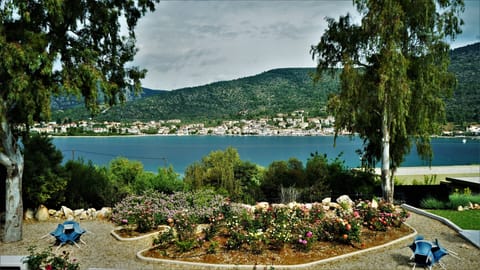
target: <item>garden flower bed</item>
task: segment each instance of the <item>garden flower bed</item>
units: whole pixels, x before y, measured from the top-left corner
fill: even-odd
[[[231,203],[227,200],[212,194],[174,194],[169,196],[155,193],[135,198],[136,203],[149,207],[132,207],[132,200],[128,203],[114,208],[114,220],[120,223],[151,224],[148,229],[156,228],[158,220],[170,227],[153,239],[151,248],[140,254],[145,257],[206,263],[240,265],[244,264],[273,265],[285,265],[302,264],[357,251],[386,243],[412,233],[412,229],[402,224],[408,216],[407,211],[384,202],[368,201],[352,202],[348,200],[337,203],[330,202],[307,204],[272,205],[264,203],[251,206]],[[184,206],[176,209],[174,203],[183,197]],[[129,205],[130,211],[121,210],[124,205]]]

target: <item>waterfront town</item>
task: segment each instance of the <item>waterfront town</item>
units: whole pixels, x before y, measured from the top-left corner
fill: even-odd
[[[51,122],[45,123],[37,123],[31,129],[32,132],[44,133],[57,136],[86,135],[175,135],[179,136],[192,135],[247,135],[270,136],[311,136],[334,135],[334,120],[333,116],[308,118],[304,116],[304,111],[296,111],[288,115],[282,114],[277,114],[276,117],[268,118],[262,118],[254,120],[239,120],[219,121],[219,124],[207,126],[203,123],[184,123],[179,119],[162,120],[145,122],[137,121],[131,123],[115,122],[98,122],[91,120],[84,120],[76,122],[62,123]],[[467,135],[480,136],[480,125],[470,125],[464,130],[444,130],[441,136],[462,136]],[[349,135],[346,131],[340,135]]]

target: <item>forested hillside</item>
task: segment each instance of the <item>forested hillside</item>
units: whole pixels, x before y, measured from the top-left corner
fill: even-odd
[[[141,121],[175,119],[181,119],[185,121],[198,121],[245,118],[245,119],[263,116],[270,116],[280,113],[289,113],[295,110],[305,110],[309,116],[325,115],[325,107],[329,94],[338,90],[339,84],[338,78],[327,77],[316,85],[312,81],[313,68],[287,68],[268,71],[254,76],[228,81],[218,82],[202,86],[180,89],[172,91],[148,91],[149,95],[143,97],[112,108],[94,118],[99,121],[109,120],[114,121]],[[452,59],[450,69],[457,75],[458,85],[453,97],[447,100],[447,120],[455,123],[480,122],[479,110],[480,98],[480,42],[472,45],[453,50],[451,54]],[[83,109],[78,108],[54,113],[53,119],[58,121],[67,118],[74,120],[85,119],[91,116]]]
[[[475,43],[452,51],[451,58],[450,70],[456,74],[458,84],[453,97],[447,101],[447,119],[449,122],[453,122],[461,124],[464,123],[475,122],[480,123],[480,43]]]

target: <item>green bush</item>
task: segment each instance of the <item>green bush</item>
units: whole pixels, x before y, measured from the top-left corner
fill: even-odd
[[[94,207],[95,208],[100,208],[104,206],[111,206],[118,199],[117,196],[118,192],[108,178],[105,170],[99,169],[96,168],[90,160],[87,164],[82,159],[77,161],[68,161],[65,166],[68,173],[68,184],[66,190],[66,194],[67,194],[65,202],[69,207],[73,209]]]
[[[25,258],[24,262],[28,264],[28,269],[33,270],[51,269],[52,270],[60,269],[69,270],[76,270],[80,269],[79,263],[74,259],[70,259],[68,252],[64,251],[62,255],[58,255],[53,253],[50,249],[41,252],[37,252],[35,246],[31,246],[28,248],[30,255]]]
[[[148,190],[154,190],[165,193],[170,194],[174,192],[184,190],[184,183],[179,176],[174,170],[172,166],[166,168],[160,168],[157,175],[151,172],[144,172],[138,175],[132,185],[134,193],[141,194]]]
[[[427,197],[429,198],[422,199],[420,203],[420,206],[425,209],[444,209],[446,206],[447,205],[443,202],[437,199],[432,197]]]
[[[50,208],[59,207],[65,200],[65,190],[67,183],[67,179],[63,168],[61,164],[63,158],[62,153],[55,148],[51,138],[44,135],[32,134],[32,136],[25,138],[23,142],[24,146],[24,166],[23,181],[22,185],[24,206],[28,208],[35,208],[42,204]]]
[[[449,196],[449,205],[451,209],[456,209],[460,206],[468,206],[470,202],[471,203],[473,204],[475,203],[480,204],[480,196],[479,194],[475,195],[474,196],[469,188],[465,188],[462,193],[457,189],[451,194]]]

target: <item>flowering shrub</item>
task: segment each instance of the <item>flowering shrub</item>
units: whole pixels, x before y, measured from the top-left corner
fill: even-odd
[[[320,239],[324,240],[341,242],[343,243],[360,242],[361,226],[361,218],[356,211],[352,213],[342,213],[335,217],[325,218],[321,223],[318,231]]]
[[[186,252],[198,248],[205,248],[204,253],[215,253],[219,247],[229,250],[241,250],[260,255],[265,249],[280,250],[288,245],[297,250],[307,252],[319,241],[332,241],[348,244],[355,242],[361,242],[362,225],[372,230],[384,231],[391,227],[398,227],[408,216],[407,212],[385,202],[375,203],[367,201],[360,201],[355,207],[345,204],[332,210],[325,210],[323,204],[282,206],[269,206],[259,205],[255,208],[237,204],[231,205],[228,200],[209,191],[201,192],[180,192],[169,195],[156,193],[150,198],[140,196],[128,198],[121,202],[116,209],[114,220],[129,224],[133,222],[146,227],[159,224],[159,222],[168,223],[172,229],[154,239],[153,245],[166,255],[172,247],[179,252]],[[219,237],[224,237],[226,241],[219,241]],[[146,217],[148,213],[152,218]]]
[[[371,230],[378,231],[387,231],[391,227],[398,227],[408,218],[409,214],[405,209],[401,208],[397,208],[392,204],[382,200],[377,203],[366,201],[360,203],[357,208],[360,213],[363,217],[363,225]]]
[[[30,255],[26,257],[24,262],[28,264],[29,269],[34,270],[55,270],[59,269],[66,270],[76,270],[80,269],[79,263],[74,259],[69,259],[69,252],[63,251],[62,255],[58,255],[54,254],[51,250],[45,250],[41,252],[37,252],[35,246],[30,246],[28,249]]]
[[[173,218],[179,214],[184,213],[201,223],[207,223],[216,218],[221,218],[223,214],[225,204],[227,203],[224,197],[207,190],[193,192],[177,192],[170,195],[153,191],[147,191],[142,195],[132,195],[128,196],[114,206],[113,210],[112,221],[117,224],[123,226],[127,229],[134,229],[139,232],[147,232],[155,229],[158,225],[165,224],[169,218]]]

